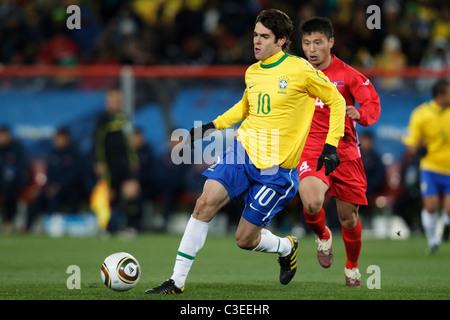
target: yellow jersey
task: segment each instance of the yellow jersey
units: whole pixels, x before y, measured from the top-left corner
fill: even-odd
[[[427,148],[427,152],[420,162],[420,168],[441,174],[450,174],[450,107],[444,108],[440,106],[433,100],[422,104],[412,111],[409,123],[407,135],[403,138],[403,142],[407,145],[412,146],[421,146],[422,144]]]
[[[243,120],[237,132],[237,139],[241,142],[253,164],[259,169],[269,168],[274,166],[278,166],[288,169],[296,168],[298,163],[309,132],[315,108],[315,98],[319,97],[330,109],[330,123],[326,143],[337,147],[339,141],[344,135],[345,112],[346,108],[344,99],[333,84],[322,72],[315,69],[305,59],[290,55],[282,51],[265,60],[257,62],[249,67],[245,74],[246,89],[241,100],[231,108],[213,121],[217,129],[225,129]]]

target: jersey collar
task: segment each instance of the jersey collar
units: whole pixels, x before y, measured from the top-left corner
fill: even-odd
[[[263,61],[261,61],[260,66],[265,69],[275,67],[277,66],[286,59],[289,55],[289,54],[282,51],[279,52]]]
[[[429,104],[431,109],[436,112],[440,113],[443,109],[440,105],[438,105],[434,99],[432,99]]]
[[[336,64],[337,60],[337,58],[334,54],[330,54],[330,55],[332,58],[332,60],[329,66],[324,69],[320,70],[323,72],[328,71],[333,68]]]

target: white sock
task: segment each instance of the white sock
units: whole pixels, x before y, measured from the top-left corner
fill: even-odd
[[[437,213],[430,213],[426,210],[424,208],[421,212],[421,219],[424,230],[428,243],[429,246],[438,245],[440,244],[440,240],[437,234],[437,224],[439,216]]]
[[[172,279],[174,280],[175,284],[178,288],[182,288],[184,286],[186,279],[197,253],[203,246],[207,236],[209,224],[196,219],[191,216],[190,220],[186,226],[185,231],[180,243],[177,254],[175,264],[173,271]]]
[[[287,256],[291,252],[292,246],[290,240],[287,238],[281,238],[276,236],[266,229],[261,229],[261,238],[260,242],[252,251],[266,252],[271,253],[278,253],[282,257]]]

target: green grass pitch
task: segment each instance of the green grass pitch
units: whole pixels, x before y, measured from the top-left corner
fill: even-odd
[[[0,299],[27,300],[225,300],[280,300],[325,299],[334,300],[353,299],[376,300],[450,300],[450,243],[444,243],[437,254],[432,256],[425,255],[426,242],[423,237],[415,236],[407,240],[363,240],[359,269],[362,275],[362,288],[346,288],[343,270],[345,261],[345,249],[340,235],[336,234],[333,241],[334,263],[330,269],[322,269],[317,262],[314,237],[301,238],[299,244],[299,270],[290,285],[284,286],[278,283],[279,268],[276,255],[244,251],[237,247],[233,236],[217,236],[210,234],[203,249],[199,252],[189,275],[184,294],[173,296],[156,296],[143,294],[146,289],[158,285],[171,275],[175,256],[181,235],[145,234],[129,240],[117,237],[104,240],[97,238],[53,238],[35,235],[20,235],[0,236]],[[100,278],[100,267],[105,257],[119,251],[129,252],[137,258],[141,265],[141,278],[136,287],[126,292],[114,292],[106,288]],[[78,265],[81,271],[81,289],[68,289],[66,283],[71,274],[67,273],[69,265]],[[367,280],[373,273],[366,271],[371,264],[379,267],[381,289],[369,289],[366,284]]]

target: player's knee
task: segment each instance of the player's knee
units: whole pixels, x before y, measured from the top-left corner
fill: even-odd
[[[323,203],[321,200],[321,199],[316,198],[318,199],[312,199],[308,201],[305,201],[304,206],[305,211],[311,214],[313,214],[317,213],[322,209]]]
[[[194,208],[193,214],[194,218],[199,219],[197,220],[209,222],[214,216],[216,212],[214,204],[211,202],[209,198],[203,195],[197,199],[196,204]]]
[[[344,227],[349,228],[353,228],[356,226],[358,218],[356,216],[352,215],[344,217],[342,217],[340,219],[341,225]]]
[[[244,237],[237,234],[235,236],[237,246],[242,249],[247,250],[253,250],[256,246],[254,243],[253,239],[247,238],[249,237]]]
[[[430,213],[436,213],[439,209],[439,205],[437,205],[433,203],[434,204],[425,204],[424,207],[425,210]]]
[[[304,210],[309,213],[314,214],[320,211],[323,205],[324,197],[320,195],[315,192],[311,192],[311,190],[307,190],[305,193],[305,191],[300,193],[301,198]]]
[[[255,247],[251,245],[249,241],[243,240],[236,240],[236,243],[238,247],[244,250],[253,250],[254,248]]]

